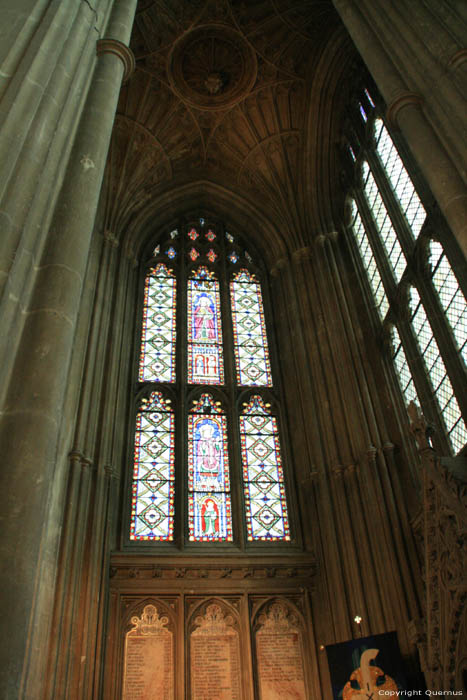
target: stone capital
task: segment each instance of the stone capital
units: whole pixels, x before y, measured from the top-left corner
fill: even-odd
[[[420,107],[423,103],[423,99],[419,94],[408,91],[403,91],[387,106],[386,116],[391,127],[395,128],[399,128],[398,121],[398,115],[402,109],[408,106],[413,106]]]
[[[114,54],[120,58],[124,67],[124,73],[122,82],[125,83],[131,76],[135,68],[135,58],[131,49],[123,43],[115,39],[105,38],[97,41],[96,44],[96,55],[100,56],[104,54]]]
[[[312,250],[310,246],[306,246],[296,250],[292,254],[292,260],[294,264],[301,263],[312,258]]]

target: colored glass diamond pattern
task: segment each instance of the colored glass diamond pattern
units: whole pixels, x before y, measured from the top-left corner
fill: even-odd
[[[209,271],[205,266],[201,266],[188,281],[188,297],[187,301],[188,325],[188,382],[196,384],[222,384],[224,380],[220,302],[219,285],[214,273]]]
[[[166,252],[167,256],[172,260],[176,257],[177,253],[177,252],[173,246],[171,246]]]
[[[192,247],[189,252],[189,256],[192,261],[194,262],[199,257],[200,253],[193,247]]]
[[[214,263],[218,256],[217,255],[213,249],[211,248],[206,255],[208,259],[211,263]]]
[[[198,237],[199,235],[196,229],[192,228],[187,234],[189,238],[193,241],[195,241]]]
[[[161,392],[153,392],[148,399],[143,399],[142,404],[137,416],[135,438],[130,535],[130,540],[155,541],[169,541],[173,539],[174,489],[174,414]]]
[[[234,345],[238,384],[246,386],[272,386],[268,348],[260,284],[256,280],[255,276],[245,269],[241,269],[233,278],[231,285],[231,299],[234,339]]]
[[[290,540],[290,534],[278,432],[276,418],[272,415],[260,396],[256,395],[252,397],[240,416],[240,431],[248,539],[252,540]]]
[[[189,501],[189,537],[191,541],[232,541],[232,531],[230,487],[226,417],[219,406],[219,402],[215,403],[211,395],[203,394],[190,413],[188,420],[188,479]]]
[[[216,234],[211,230],[209,230],[205,235],[206,238],[211,242],[212,242],[215,240],[216,236]]]
[[[144,296],[142,331],[139,370],[139,381],[170,382],[175,381],[175,335],[176,305],[176,282],[173,272],[162,263],[151,269],[146,278]]]

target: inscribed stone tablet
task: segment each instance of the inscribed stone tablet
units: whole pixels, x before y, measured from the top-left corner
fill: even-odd
[[[190,642],[191,680],[191,700],[242,700],[240,664],[240,650],[238,633],[232,626],[234,619],[230,616],[224,617],[220,606],[213,604],[207,608],[205,617],[199,617],[194,621],[200,626],[191,633]]]
[[[133,618],[134,629],[127,633],[125,645],[123,700],[173,700],[174,692],[173,634],[163,626],[169,621],[166,617],[159,618],[155,606],[146,606],[141,618]]]
[[[294,616],[288,617],[286,606],[278,603],[271,606],[267,615],[262,615],[259,620],[262,625],[256,635],[257,672],[261,700],[285,700],[289,698],[296,700],[306,700],[306,694],[303,667],[301,635],[300,629],[294,623]]]

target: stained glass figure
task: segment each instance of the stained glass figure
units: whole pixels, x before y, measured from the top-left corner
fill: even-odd
[[[200,253],[193,247],[192,247],[189,252],[189,256],[192,261],[194,262],[199,257]]]
[[[167,255],[171,260],[175,258],[177,254],[177,253],[174,247],[171,246],[166,252]]]
[[[199,235],[196,229],[192,228],[187,234],[189,238],[193,241],[195,241],[198,237]]]
[[[260,283],[255,278],[255,275],[242,268],[233,278],[231,284],[231,300],[237,380],[240,385],[251,386],[272,386],[268,347]]]
[[[139,372],[139,381],[175,382],[176,289],[176,282],[173,272],[161,263],[150,269],[145,282],[143,316]]]
[[[188,283],[187,311],[188,315],[188,382],[196,384],[222,384],[224,380],[221,319],[219,285],[214,272],[208,270],[205,266],[201,266],[193,274]]]
[[[179,233],[178,229],[176,229],[170,232],[170,238],[172,239],[176,239],[174,238],[178,237]]]
[[[270,414],[269,404],[265,404],[260,396],[254,395],[245,407],[240,418],[240,431],[245,501],[248,537],[249,541],[260,540],[290,540],[290,533],[277,423],[276,418]]]
[[[154,257],[156,257],[160,252],[160,245],[157,245],[154,249],[152,255]]]
[[[169,401],[164,398],[162,392],[152,392],[148,399],[143,399],[137,416],[134,449],[134,460],[132,492],[130,540],[138,540],[169,541],[173,539],[174,494],[174,415]]]
[[[215,240],[216,236],[216,234],[211,230],[209,230],[205,235],[207,239],[211,242]]]
[[[238,256],[236,252],[232,251],[228,256],[229,261],[234,264],[236,264],[238,261]]]
[[[230,485],[226,419],[219,402],[215,402],[210,394],[203,394],[190,412],[188,420],[188,479],[189,501],[189,537],[191,541],[232,541],[232,531]]]
[[[231,243],[235,242],[234,241],[234,238],[230,233],[226,232],[225,233],[226,239]]]
[[[207,255],[208,260],[212,263],[214,263],[218,256],[217,255],[215,251],[211,248],[206,255]]]

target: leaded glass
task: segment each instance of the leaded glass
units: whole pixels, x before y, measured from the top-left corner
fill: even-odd
[[[155,257],[159,255],[160,251],[160,245],[157,245],[154,249],[152,255]]]
[[[238,261],[238,257],[237,253],[233,251],[228,256],[229,261],[234,264],[236,264]]]
[[[438,294],[441,304],[445,312],[464,361],[467,363],[467,302],[460,288],[456,277],[440,243],[432,240],[430,243],[430,259],[432,271],[432,278],[433,284]]]
[[[219,285],[214,272],[208,270],[205,266],[201,266],[193,274],[188,283],[187,311],[188,315],[188,382],[196,384],[220,384],[224,382],[222,338]]]
[[[178,237],[179,233],[178,229],[177,229],[170,231],[170,235],[171,239],[176,239],[174,238]]]
[[[166,400],[161,392],[152,392],[148,399],[143,399],[137,416],[134,449],[134,457],[130,535],[131,540],[140,540],[169,541],[173,539],[174,487],[174,415],[170,406],[170,401]]]
[[[174,259],[176,257],[177,253],[174,247],[172,246],[170,247],[169,247],[167,251],[167,255],[170,259]]]
[[[359,104],[359,110],[362,117],[365,123],[366,123],[368,118],[363,106],[360,102]]]
[[[395,366],[397,375],[401,389],[405,399],[406,404],[408,404],[412,401],[414,401],[420,406],[420,401],[417,394],[413,379],[406,357],[405,352],[397,329],[394,325],[391,330],[393,349],[393,359]]]
[[[195,241],[198,237],[199,235],[196,229],[192,228],[187,234],[189,238],[193,241]]]
[[[467,441],[467,430],[445,366],[430,324],[416,288],[411,287],[410,294],[410,302],[412,314],[412,322],[418,342],[433,389],[452,445],[455,452],[459,451]]]
[[[231,243],[235,242],[234,241],[234,238],[230,233],[226,232],[225,233],[226,239]]]
[[[215,240],[216,236],[216,234],[211,230],[209,230],[205,235],[206,238],[211,242],[212,242]]]
[[[198,258],[200,254],[196,248],[192,247],[189,252],[189,256],[192,261],[194,262]]]
[[[170,382],[175,381],[176,283],[173,272],[162,263],[150,269],[145,282],[142,331],[139,370],[139,381]]]
[[[351,203],[354,221],[352,227],[362,260],[368,277],[380,318],[383,320],[386,315],[389,308],[389,304],[378,268],[366,233],[365,228],[356,204],[353,199]]]
[[[218,257],[216,253],[213,249],[209,249],[208,253],[206,255],[208,259],[211,263],[214,263],[217,258]]]
[[[264,316],[261,288],[254,275],[249,273],[247,269],[242,269],[233,276],[231,283],[231,301],[237,380],[240,385],[249,386],[272,386],[267,337]]]
[[[416,192],[410,177],[400,157],[388,132],[381,119],[376,119],[374,125],[376,144],[377,142],[376,150],[380,157],[383,167],[390,182],[401,207],[406,217],[414,236],[418,236],[426,217],[426,212]]]
[[[270,414],[269,405],[264,403],[261,397],[257,395],[251,397],[250,401],[245,407],[240,418],[240,431],[248,540],[290,540],[290,534],[277,424],[276,418]]]
[[[189,540],[194,541],[232,541],[232,531],[230,485],[226,417],[223,412],[219,402],[215,402],[210,394],[203,394],[195,404],[188,417],[188,480],[189,502]]]
[[[406,267],[406,260],[400,244],[383,200],[380,193],[376,182],[367,162],[363,162],[363,173],[365,181],[364,188],[365,195],[379,234],[387,253],[395,278],[399,282]]]

